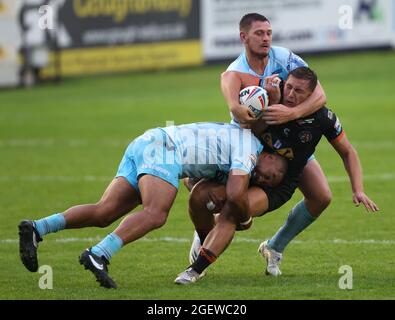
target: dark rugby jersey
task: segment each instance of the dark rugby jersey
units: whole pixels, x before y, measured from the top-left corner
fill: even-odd
[[[264,151],[276,152],[288,159],[288,170],[284,179],[280,185],[274,188],[263,187],[268,196],[269,204],[268,212],[276,209],[289,200],[298,185],[300,176],[309,157],[313,154],[318,143],[323,135],[331,142],[342,137],[344,133],[340,121],[330,109],[323,107],[316,112],[306,117],[292,121],[282,125],[270,126],[258,137],[264,145]]]

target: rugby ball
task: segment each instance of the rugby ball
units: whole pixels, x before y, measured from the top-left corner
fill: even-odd
[[[261,87],[257,86],[248,86],[240,91],[239,96],[240,104],[247,106],[254,114],[256,118],[260,118],[263,114],[265,109],[268,107],[269,101],[268,95],[266,90]]]

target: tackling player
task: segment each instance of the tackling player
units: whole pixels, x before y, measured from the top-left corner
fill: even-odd
[[[270,189],[266,187],[261,188],[256,186],[250,187],[247,194],[250,209],[249,214],[253,217],[259,216],[280,206],[290,198],[298,184],[300,175],[308,159],[313,153],[323,134],[341,157],[351,182],[354,203],[361,201],[368,211],[378,211],[378,206],[367,197],[363,190],[362,171],[357,153],[346,137],[339,120],[331,110],[324,107],[307,117],[292,121],[282,125],[270,126],[265,130],[263,126],[258,123],[253,126],[253,131],[260,139],[264,145],[265,149],[285,156],[289,161],[289,168],[285,178],[279,187]],[[223,186],[213,181],[203,181],[196,184],[191,192],[190,201],[190,214],[197,233],[192,246],[190,256],[191,266],[177,277],[175,282],[179,284],[188,284],[194,282],[200,278],[204,271],[226,248],[233,238],[236,226],[231,219],[219,215],[216,222],[212,213],[218,212],[226,199]],[[273,274],[281,272],[278,267],[282,254],[271,246],[282,247],[312,223],[315,219],[308,210],[302,201],[291,211],[285,224],[269,242],[262,243],[259,250],[268,263],[267,272]],[[317,78],[314,72],[306,67],[300,67],[290,72],[284,86],[283,104],[291,108],[306,100],[314,91],[317,84]],[[252,182],[259,184],[270,178],[270,176],[264,176]],[[211,252],[209,259],[202,250]]]
[[[127,216],[116,229],[96,245],[84,251],[80,256],[80,263],[94,274],[101,286],[108,288],[116,288],[116,284],[109,275],[107,266],[112,256],[125,245],[142,237],[149,232],[164,225],[178,190],[179,178],[191,177],[219,179],[226,183],[226,192],[227,200],[221,213],[232,216],[235,222],[247,228],[251,223],[246,195],[250,174],[254,171],[254,176],[270,175],[272,178],[267,181],[268,185],[274,186],[280,183],[286,171],[287,161],[280,156],[261,153],[263,146],[250,130],[246,130],[230,124],[212,123],[197,123],[186,125],[152,129],[134,140],[128,147],[121,162],[116,176],[107,189],[98,203],[75,206],[62,213],[58,213],[42,219],[33,221],[29,220],[22,221],[19,225],[20,258],[29,271],[36,272],[38,268],[37,253],[37,244],[47,234],[66,229],[89,227],[106,227],[142,203],[144,209]]]
[[[289,72],[298,67],[307,66],[306,62],[286,48],[272,46],[272,30],[271,25],[267,18],[256,13],[244,15],[240,22],[240,38],[244,46],[245,50],[228,68],[221,78],[221,86],[223,94],[230,110],[239,122],[250,124],[256,121],[247,115],[248,109],[239,105],[238,93],[246,86],[259,84],[267,89],[269,93],[271,104],[278,101],[279,96],[272,93],[278,83],[274,81],[277,74],[284,82]],[[291,212],[296,216],[304,217],[307,211],[313,222],[328,207],[332,199],[332,195],[326,178],[317,160],[312,154],[303,170],[298,186],[304,197],[301,201],[295,205]],[[326,98],[323,90],[318,80],[316,87],[306,99],[288,106],[281,104],[271,105],[265,113],[263,119],[269,125],[277,125],[306,116],[315,112],[325,104]],[[285,234],[286,229],[280,229],[276,236],[269,241],[270,245],[267,249],[271,248],[276,250],[265,252],[272,252],[273,259],[269,258],[272,265],[277,265],[281,262],[282,253],[286,246],[292,239]],[[292,194],[285,192],[285,197],[281,203],[273,203],[269,196],[269,211],[274,210],[289,199]],[[353,192],[353,200],[357,205],[363,202],[366,206],[366,199],[364,195],[358,192]],[[275,276],[280,274],[279,268],[275,267],[268,271]],[[290,220],[290,229],[294,222]]]
[[[240,37],[245,49],[235,61],[230,64],[226,71],[221,76],[221,88],[225,99],[231,112],[239,123],[244,124],[250,124],[256,121],[251,110],[244,108],[239,101],[239,93],[242,88],[253,85],[264,86],[264,79],[270,76],[277,75],[283,81],[285,81],[289,72],[298,67],[307,66],[307,64],[304,60],[287,48],[272,46],[272,29],[269,20],[265,17],[256,13],[251,13],[242,17],[239,24],[240,32]],[[326,99],[325,94],[319,82],[309,97],[295,108],[290,109],[281,104],[272,104],[271,108],[265,114],[264,119],[268,125],[284,123],[310,114],[326,104]]]

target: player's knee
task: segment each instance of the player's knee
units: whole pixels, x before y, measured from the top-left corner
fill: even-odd
[[[151,229],[157,229],[161,227],[166,223],[168,215],[168,211],[155,209],[153,208],[145,208],[144,211],[146,212],[146,216],[148,219]]]
[[[332,198],[332,194],[330,190],[328,189],[320,195],[320,202],[322,206],[324,209],[328,207],[330,205]]]
[[[198,185],[191,193],[189,199],[189,207],[192,211],[192,212],[196,211],[200,211],[209,200],[208,196],[208,192],[203,188],[199,188],[199,186]]]
[[[96,226],[100,228],[105,228],[109,226],[114,221],[108,217],[104,215],[100,215],[96,217]]]
[[[326,188],[326,190],[316,194],[313,196],[309,197],[306,199],[309,204],[310,202],[310,209],[314,212],[310,212],[315,215],[319,215],[330,205],[332,198],[332,194],[330,190]]]

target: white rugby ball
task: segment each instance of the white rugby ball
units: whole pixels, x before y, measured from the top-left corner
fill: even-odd
[[[256,118],[260,118],[263,114],[265,109],[269,106],[269,100],[268,95],[266,90],[261,87],[257,86],[248,86],[240,91],[239,96],[240,104],[247,106],[255,115]]]

